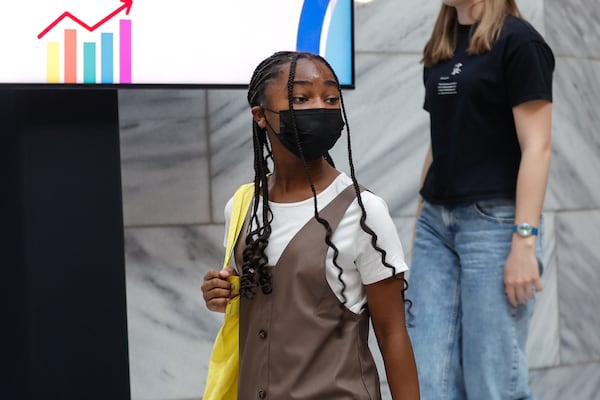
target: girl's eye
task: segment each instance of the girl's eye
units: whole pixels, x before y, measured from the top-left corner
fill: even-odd
[[[307,99],[305,97],[301,96],[294,96],[293,98],[293,102],[297,104],[300,104],[306,101]]]
[[[339,102],[339,97],[331,97],[326,99],[327,104],[334,105],[338,104]]]

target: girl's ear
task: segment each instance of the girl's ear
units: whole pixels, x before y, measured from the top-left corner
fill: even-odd
[[[251,108],[251,112],[253,116],[254,121],[263,129],[266,129],[267,124],[266,121],[264,110],[261,106],[254,106]]]

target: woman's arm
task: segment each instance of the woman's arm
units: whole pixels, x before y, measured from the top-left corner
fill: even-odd
[[[432,163],[433,158],[432,157],[432,153],[431,144],[430,144],[425,158],[421,173],[420,179],[419,190],[423,187],[427,173]],[[417,205],[416,218],[418,219],[421,214],[423,204],[422,203],[422,199],[420,194],[418,194],[417,199]],[[414,250],[414,246],[416,235],[416,221],[413,227],[413,233],[411,243],[411,254]]]
[[[513,108],[513,114],[522,155],[517,179],[515,224],[526,222],[535,227],[539,227],[540,220],[548,178],[551,153],[551,133],[552,103],[546,100],[536,100],[523,103]],[[535,247],[536,236],[522,237],[515,234],[512,240],[511,249],[506,262],[504,274],[505,289],[509,302],[515,307],[520,303],[525,303],[534,296],[533,288],[540,292],[543,288],[540,278],[538,263],[536,258]]]
[[[432,163],[433,158],[432,157],[432,153],[431,144],[430,144],[425,158],[421,173],[420,180],[419,189],[423,187],[427,173]],[[418,196],[418,202],[416,216],[417,218],[421,215],[422,203],[420,193]]]
[[[393,400],[416,400],[420,398],[416,365],[412,348],[405,323],[404,299],[403,294],[404,284],[403,279],[397,279],[404,276],[400,273],[397,278],[390,278],[366,286],[366,290],[368,306],[379,347],[384,360],[386,375]]]

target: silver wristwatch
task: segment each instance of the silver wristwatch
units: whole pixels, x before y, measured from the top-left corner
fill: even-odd
[[[522,237],[537,236],[538,232],[538,228],[534,227],[527,223],[522,223],[520,224],[515,224],[513,227],[513,232],[517,234]]]

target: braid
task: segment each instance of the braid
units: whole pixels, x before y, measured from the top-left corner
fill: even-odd
[[[249,232],[246,238],[246,246],[242,254],[243,258],[242,274],[240,280],[240,291],[246,298],[252,298],[255,293],[257,271],[259,276],[259,282],[263,291],[270,291],[271,287],[268,275],[265,271],[268,260],[264,251],[268,243],[268,239],[271,233],[269,217],[270,210],[265,214],[263,209],[263,222],[262,226],[258,222],[257,211],[259,202],[257,201],[260,195],[260,191],[265,192],[267,175],[265,172],[266,163],[266,159],[263,154],[264,138],[264,133],[257,124],[253,121],[253,141],[255,158],[254,165],[255,170],[254,185],[254,196],[253,209],[251,217],[255,224],[258,228],[253,231]],[[263,224],[266,219],[268,224]]]
[[[292,60],[290,64],[290,70],[288,80],[288,103],[292,118],[292,124],[295,134],[296,144],[303,162],[304,171],[310,186],[313,196],[313,204],[314,216],[318,223],[322,225],[325,230],[325,241],[328,247],[332,249],[333,253],[332,261],[334,266],[338,272],[337,277],[342,287],[340,294],[342,301],[340,305],[340,317],[337,329],[340,335],[343,328],[343,314],[347,298],[345,293],[346,289],[346,285],[342,277],[343,271],[338,262],[339,251],[331,239],[333,232],[328,221],[319,215],[316,190],[305,159],[299,137],[293,105],[293,85],[295,74],[295,69],[298,58],[316,58],[324,61],[321,57],[308,53],[298,53]],[[333,165],[333,160],[327,155],[328,162]]]
[[[272,281],[265,250],[268,244],[271,231],[272,212],[269,207],[268,178],[269,172],[267,159],[273,156],[266,135],[266,131],[253,120],[254,174],[254,200],[251,215],[251,226],[257,227],[247,234],[245,242],[246,246],[242,252],[243,263],[240,281],[240,293],[247,298],[251,298],[255,295],[255,291],[258,286],[264,294],[272,293]],[[259,105],[263,99],[267,83],[281,72],[280,66],[288,62],[292,52],[278,52],[261,62],[255,70],[250,82],[247,99],[250,106]],[[262,196],[262,222],[258,217],[258,207]]]
[[[347,144],[348,158],[351,177],[356,195],[357,201],[362,213],[360,220],[360,225],[364,232],[368,233],[371,237],[371,245],[381,256],[381,261],[384,266],[392,270],[393,276],[397,276],[396,268],[387,262],[386,259],[387,252],[377,244],[377,234],[367,225],[366,221],[367,213],[363,203],[357,178],[356,177],[352,154],[350,130],[344,102],[342,92],[339,88],[339,80],[332,67],[324,58],[317,56],[325,65],[327,65],[333,74],[338,85],[342,113],[346,128]],[[402,280],[404,285],[403,292],[403,298],[408,286],[408,281],[402,276]],[[412,307],[412,303],[409,299],[405,299],[405,301],[408,305],[409,314]]]

